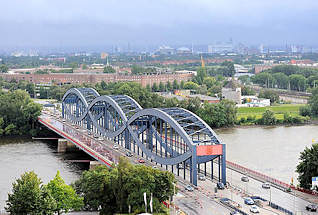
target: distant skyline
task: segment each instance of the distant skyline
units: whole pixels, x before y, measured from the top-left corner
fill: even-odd
[[[89,0],[56,0],[52,1],[46,0],[1,0],[0,27],[0,51],[6,49],[16,49],[25,47],[34,48],[50,48],[63,49],[69,47],[109,47],[113,45],[127,46],[128,42],[133,47],[150,47],[162,45],[209,44],[219,41],[225,42],[232,38],[234,42],[241,42],[247,45],[257,45],[262,43],[268,45],[301,44],[307,46],[318,46],[317,40],[318,36],[318,0],[304,0],[300,1],[292,0],[198,0],[194,1],[188,0]]]

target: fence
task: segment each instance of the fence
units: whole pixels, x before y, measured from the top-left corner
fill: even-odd
[[[282,188],[286,189],[290,188],[298,191],[301,192],[313,195],[318,196],[317,192],[300,188],[297,188],[286,183],[258,172],[247,168],[245,167],[230,161],[226,161],[228,167],[231,167],[239,171],[247,174],[258,178],[262,180],[263,181],[269,182],[276,185],[280,186]]]
[[[280,207],[280,206],[275,204],[271,202],[270,201],[270,206],[275,209],[279,210],[285,213],[290,215],[294,215],[294,213],[284,208]]]

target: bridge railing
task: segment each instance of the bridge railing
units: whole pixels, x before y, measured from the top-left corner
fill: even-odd
[[[312,195],[318,196],[318,193],[313,191],[301,188],[298,188],[296,187],[281,181],[274,178],[250,169],[235,163],[230,161],[225,161],[227,162],[227,166],[230,167],[234,168],[242,172],[247,174],[258,178],[264,181],[264,182],[268,182],[279,186],[280,187],[284,189],[286,189],[290,188],[296,190],[300,192],[306,193]]]
[[[233,167],[238,170],[249,175],[256,177],[264,181],[265,182],[269,182],[273,184],[277,185],[283,188],[287,188],[286,189],[290,187],[290,185],[286,183],[276,179],[272,177],[270,177],[264,174],[250,169],[235,163],[230,161],[227,161],[227,165],[230,167]]]

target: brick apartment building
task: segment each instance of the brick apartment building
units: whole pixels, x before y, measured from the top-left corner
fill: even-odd
[[[144,87],[145,87],[149,84],[151,87],[154,83],[158,84],[161,82],[166,84],[169,80],[171,83],[175,80],[179,81],[178,82],[191,80],[193,76],[193,73],[171,74],[145,75],[131,75],[109,74],[76,74],[72,73],[54,74],[55,73],[47,74],[10,74],[4,73],[0,75],[0,77],[7,81],[16,80],[16,81],[25,80],[37,84],[49,84],[53,83],[60,84],[67,84],[71,83],[76,84],[90,83],[94,84],[103,81],[107,83],[112,82],[124,82],[131,81],[139,83]]]

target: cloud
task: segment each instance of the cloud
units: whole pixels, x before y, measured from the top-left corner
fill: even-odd
[[[288,41],[298,43],[305,41],[309,43],[315,43],[317,37],[318,1],[314,0],[268,0],[264,1],[258,0],[171,0],[73,0],[1,0],[0,24],[3,32],[0,36],[0,45],[9,44],[49,45],[68,44],[77,45],[84,44],[125,43],[129,41],[139,43],[190,43],[194,41],[198,43],[207,43],[219,40],[226,40],[230,37],[249,43],[260,43],[265,41],[269,43],[279,43]]]

